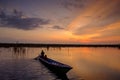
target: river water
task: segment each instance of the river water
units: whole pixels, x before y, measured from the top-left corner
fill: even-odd
[[[116,48],[103,48],[77,47],[53,48],[31,48],[24,47],[18,48],[11,47],[9,48],[0,48],[0,80],[59,80],[63,79],[57,76],[52,72],[46,68],[43,64],[38,61],[34,60],[34,58],[38,56],[42,49],[46,53],[48,57],[58,61],[69,65],[73,67],[73,69],[71,70],[66,74],[68,79],[71,80],[120,80],[120,49]]]

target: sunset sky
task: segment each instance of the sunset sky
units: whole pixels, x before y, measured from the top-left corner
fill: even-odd
[[[0,42],[17,42],[15,41],[30,43],[28,42],[39,43],[80,43],[84,44],[88,43],[92,44],[97,43],[120,43],[120,0],[0,0]]]

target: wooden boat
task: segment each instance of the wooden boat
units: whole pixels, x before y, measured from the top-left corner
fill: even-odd
[[[56,73],[62,74],[60,73],[65,74],[71,69],[73,68],[70,66],[59,62],[51,59],[49,58],[44,58],[40,56],[37,58],[37,59],[43,63],[47,68]]]

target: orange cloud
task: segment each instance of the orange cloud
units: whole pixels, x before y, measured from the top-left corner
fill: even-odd
[[[110,0],[112,1],[106,0],[99,0],[101,1],[96,1],[90,5],[82,12],[68,25],[66,29],[71,32],[75,36],[74,39],[78,40],[76,41],[91,42],[104,42],[108,40],[109,42],[120,41],[119,37],[120,33],[119,34],[120,30],[120,9],[119,11],[120,4],[119,6],[120,2],[119,0]],[[112,36],[112,40],[111,38]]]

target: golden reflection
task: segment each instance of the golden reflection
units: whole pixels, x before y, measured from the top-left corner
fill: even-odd
[[[115,48],[93,48],[83,47],[63,48],[52,48],[50,47],[49,49],[45,48],[13,48],[12,50],[17,53],[12,54],[19,57],[19,59],[28,59],[32,60],[40,54],[41,50],[45,50],[44,51],[48,57],[55,60],[69,65],[73,67],[74,68],[67,73],[68,77],[72,75],[72,76],[77,77],[77,80],[79,80],[81,77],[86,80],[95,80],[99,79],[104,80],[110,80],[112,78],[114,79],[120,72],[120,63],[119,65],[120,57],[120,50]],[[9,58],[11,57],[9,51],[7,54],[7,57],[5,53],[1,54],[1,59],[4,58],[9,57]],[[23,53],[24,51],[25,53],[25,54]],[[26,57],[21,57],[24,56]]]
[[[90,80],[94,80],[98,78],[103,78],[104,76],[107,77],[111,74],[113,74],[108,72],[111,71],[116,71],[120,72],[120,65],[119,63],[120,59],[120,55],[118,54],[120,51],[116,49],[112,49],[111,47],[111,50],[106,48],[107,49],[103,48],[71,48],[69,49],[69,53],[70,55],[69,56],[65,54],[68,54],[68,52],[66,50],[62,49],[61,50],[57,55],[55,52],[50,55],[48,55],[55,59],[68,64],[74,67],[72,71],[70,72],[74,72],[76,74],[81,75],[87,79]],[[106,70],[106,72],[103,71]],[[103,80],[105,80],[104,78]]]

